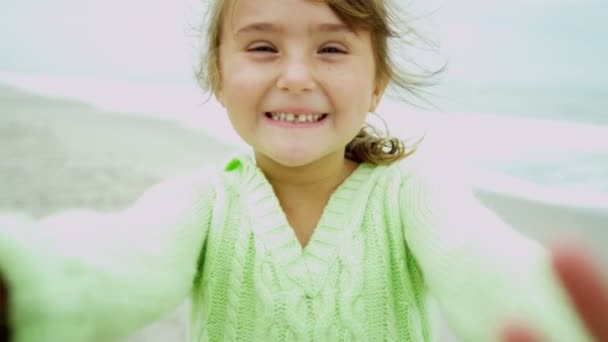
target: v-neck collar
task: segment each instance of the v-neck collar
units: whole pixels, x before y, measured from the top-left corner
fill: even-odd
[[[368,163],[361,163],[348,178],[341,183],[331,196],[307,245],[303,249],[290,225],[271,184],[256,163],[253,156],[247,155],[243,157],[243,180],[242,197],[249,213],[250,223],[257,243],[261,243],[272,256],[274,263],[281,267],[284,274],[283,281],[291,281],[304,289],[309,296],[314,296],[320,289],[343,243],[347,243],[360,225],[370,189],[374,183],[373,176],[376,166]]]

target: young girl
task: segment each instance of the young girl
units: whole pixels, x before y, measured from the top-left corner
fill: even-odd
[[[491,341],[500,338],[503,326],[512,320],[527,323],[549,341],[585,341],[591,339],[551,268],[550,255],[538,244],[519,235],[474,200],[466,173],[455,158],[435,157],[426,149],[412,150],[397,139],[379,137],[364,126],[366,113],[374,111],[388,85],[415,91],[422,80],[400,69],[389,56],[388,44],[396,35],[397,14],[386,1],[220,0],[210,3],[207,57],[203,59],[201,78],[225,108],[234,128],[255,153],[232,157],[220,168],[209,168],[162,183],[147,192],[130,209],[113,214],[74,213],[32,224],[16,220],[0,224],[0,269],[9,292],[10,324],[16,341],[111,341],[125,336],[176,307],[189,294],[192,301],[190,341],[431,341],[436,339],[436,313],[439,308],[462,341]],[[581,314],[593,333],[602,333],[593,319]],[[508,331],[511,341],[527,339],[520,331]]]

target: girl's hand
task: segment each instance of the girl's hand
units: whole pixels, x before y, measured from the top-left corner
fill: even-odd
[[[0,341],[11,341],[11,331],[8,320],[8,314],[9,310],[8,303],[8,290],[0,274]]]
[[[580,318],[597,342],[608,342],[608,282],[603,278],[599,268],[599,263],[594,261],[582,247],[564,245],[553,249],[553,266],[556,272],[578,313]],[[502,342],[539,342],[543,341],[531,328],[524,325],[513,325],[504,328],[502,336]]]

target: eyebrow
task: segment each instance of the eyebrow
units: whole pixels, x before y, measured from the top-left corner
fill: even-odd
[[[284,32],[284,27],[265,22],[259,22],[257,23],[252,23],[244,26],[237,30],[235,35],[239,36],[238,35],[246,33],[259,32],[276,33],[280,33]],[[347,25],[340,23],[322,23],[317,25],[310,30],[312,32],[339,33],[348,33],[352,34],[357,35],[357,33]]]

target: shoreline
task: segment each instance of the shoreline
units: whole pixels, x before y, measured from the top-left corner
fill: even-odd
[[[22,211],[35,217],[41,217],[62,210],[76,208],[87,208],[99,210],[113,210],[123,208],[132,202],[148,187],[168,177],[220,160],[233,149],[208,137],[202,132],[185,128],[171,121],[125,116],[103,112],[85,104],[69,101],[38,98],[24,106],[24,100],[4,101],[0,102],[0,122],[0,186],[3,190],[0,194],[0,211]]]

